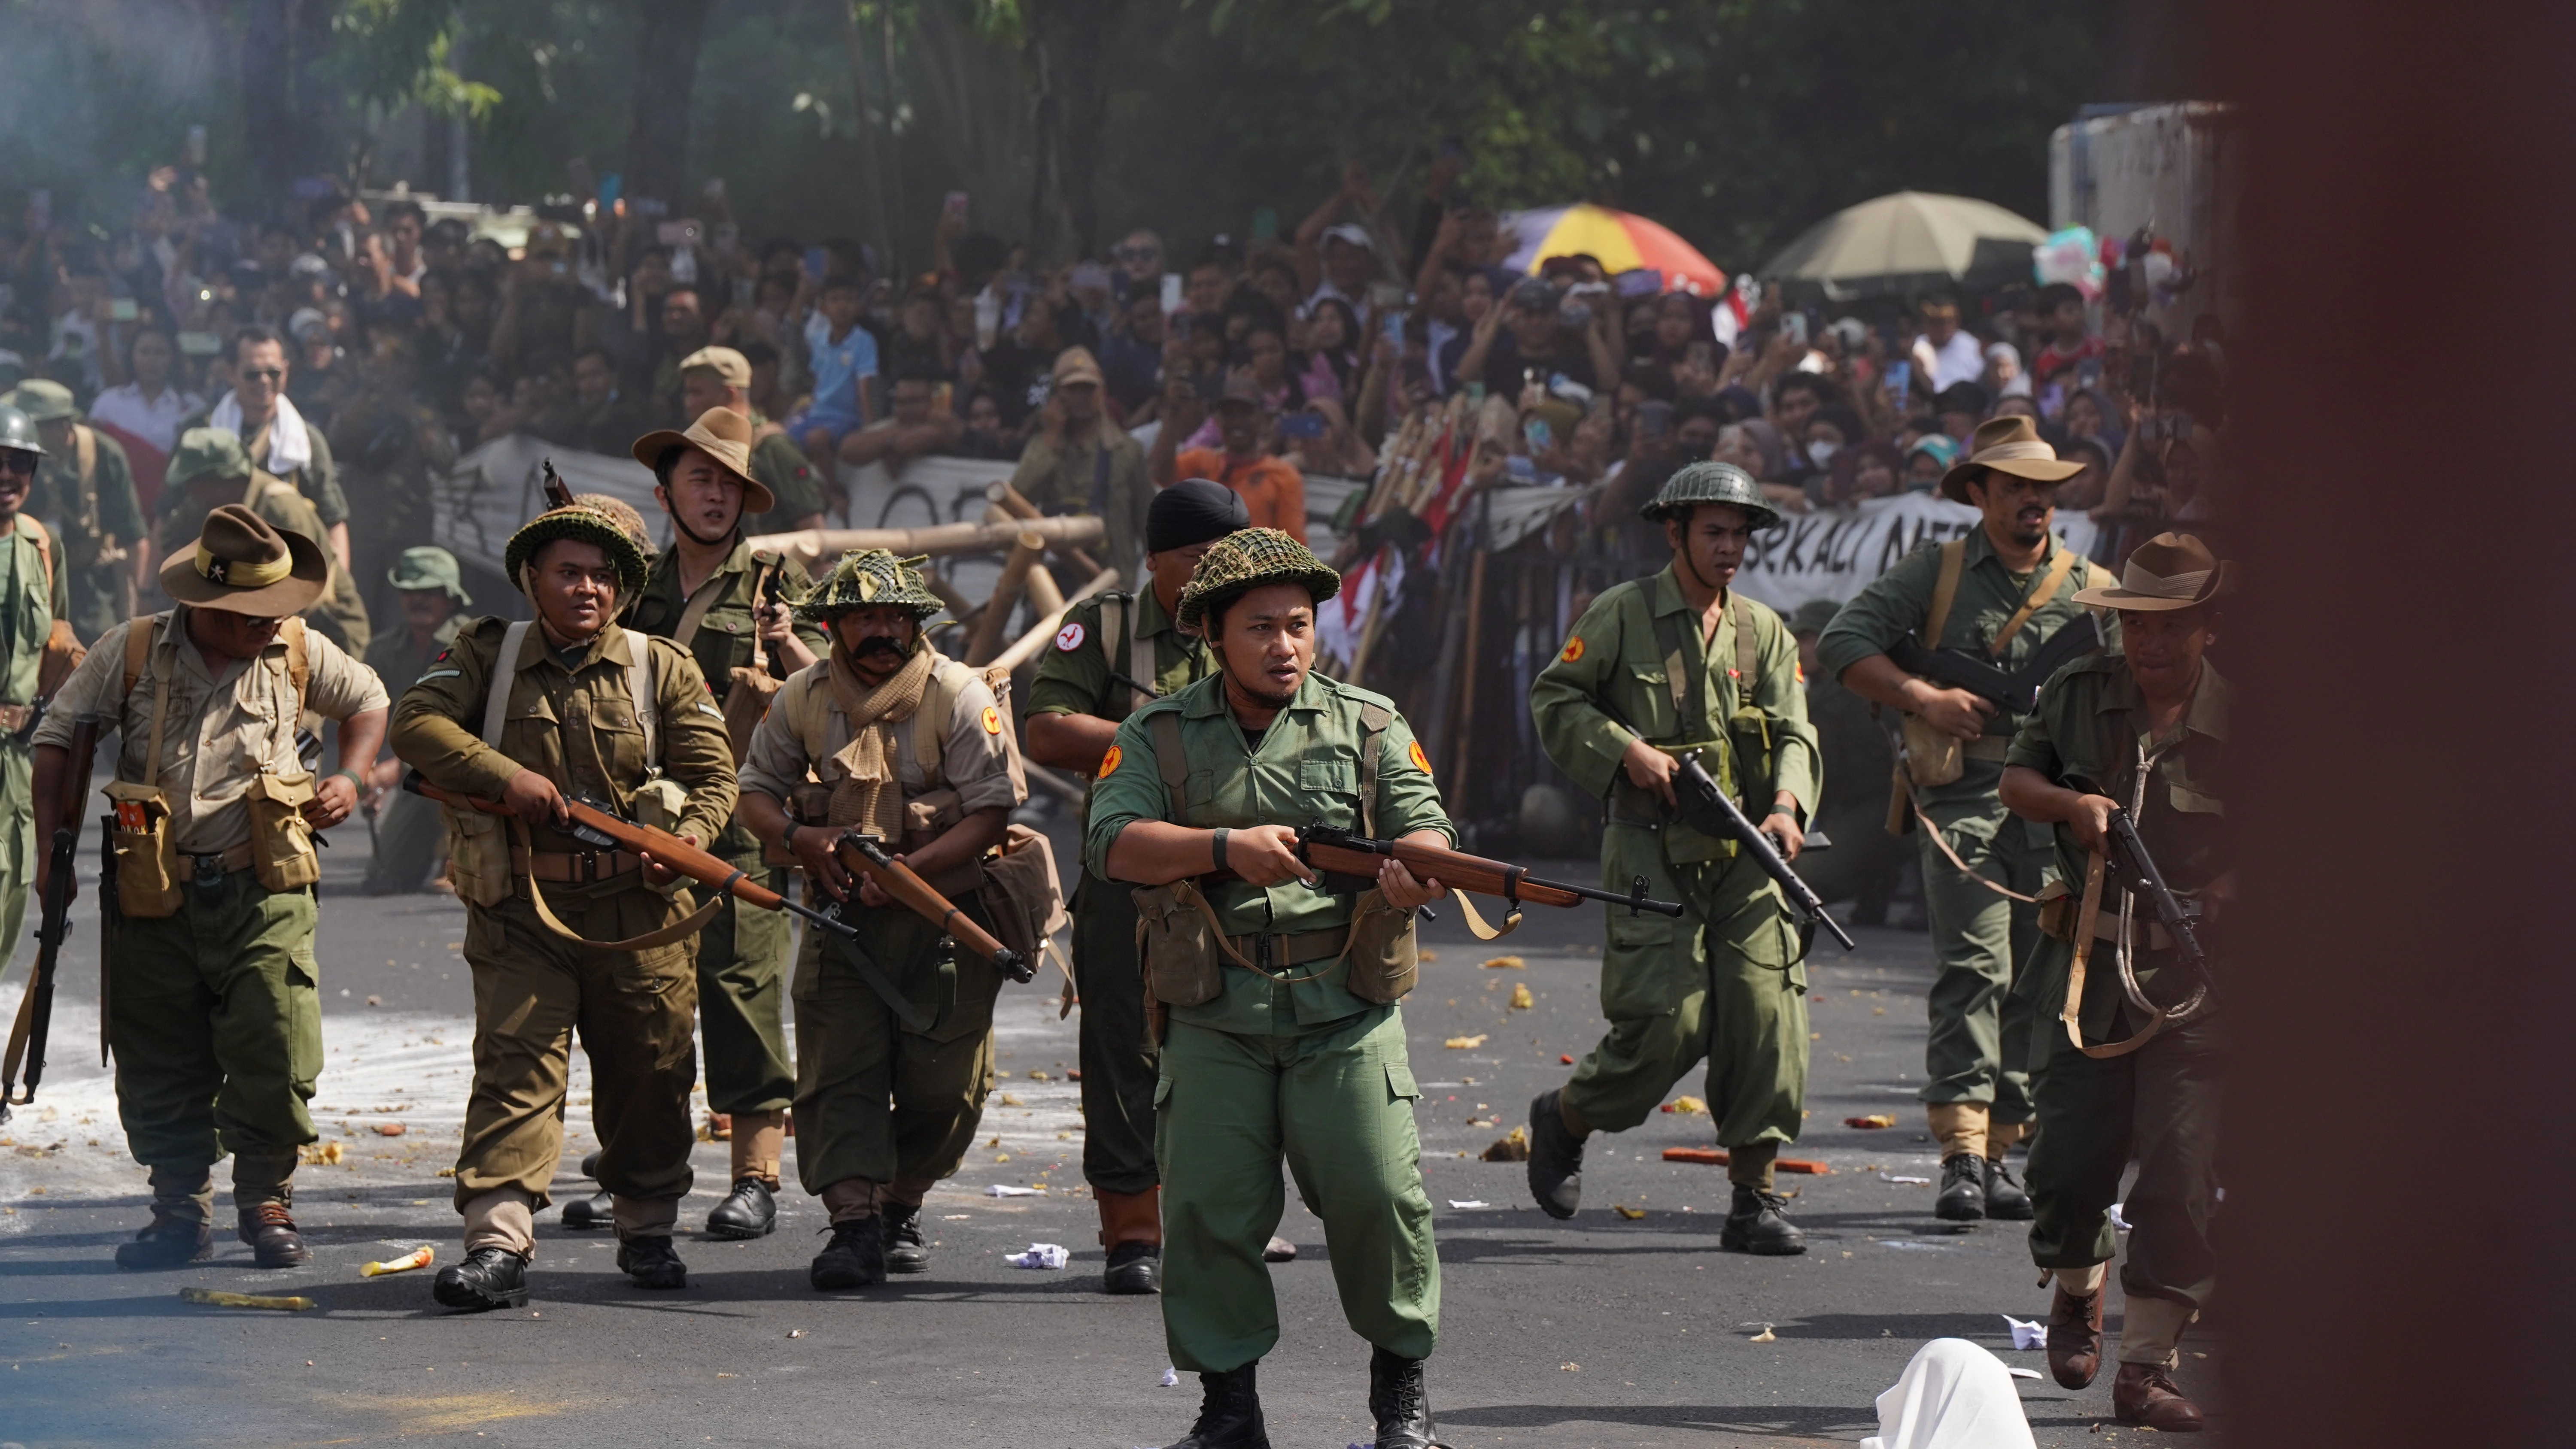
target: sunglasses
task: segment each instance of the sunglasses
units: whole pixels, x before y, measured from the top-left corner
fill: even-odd
[[[285,374],[284,369],[250,369],[241,371],[236,375],[244,379],[276,381],[282,379]]]
[[[36,454],[19,450],[0,451],[0,472],[32,476],[38,469],[41,460]]]

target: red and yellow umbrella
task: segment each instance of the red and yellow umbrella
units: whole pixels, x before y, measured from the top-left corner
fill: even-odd
[[[1586,203],[1506,213],[1502,220],[1516,240],[1506,266],[1535,276],[1546,258],[1583,254],[1594,256],[1611,275],[1650,267],[1664,273],[1665,287],[1707,297],[1722,295],[1728,280],[1725,273],[1672,231],[1647,218]]]

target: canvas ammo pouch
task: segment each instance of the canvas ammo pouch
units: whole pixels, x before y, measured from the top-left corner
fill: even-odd
[[[1419,962],[1415,911],[1393,907],[1386,902],[1381,889],[1372,887],[1356,897],[1345,954],[1347,965],[1344,987],[1359,998],[1377,1005],[1395,1002],[1410,992],[1417,983]]]
[[[310,823],[300,809],[316,797],[316,782],[310,771],[285,774],[264,771],[255,776],[245,796],[249,811],[254,875],[262,886],[273,891],[298,890],[315,884],[320,876]]]
[[[1050,843],[1045,836],[1027,826],[1011,825],[999,852],[982,862],[984,901],[996,938],[1031,966],[1064,913],[1064,903]]]
[[[1965,741],[1936,727],[1919,714],[1904,715],[1901,728],[1905,751],[1905,768],[1908,779],[1918,788],[1937,787],[1957,781],[1964,773]]]
[[[108,783],[104,791],[114,806],[115,825],[110,836],[115,865],[119,912],[134,919],[159,919],[175,915],[182,900],[168,798],[159,787],[119,780]]]
[[[1185,879],[1161,886],[1136,889],[1131,893],[1138,912],[1137,945],[1153,1000],[1168,1007],[1198,1006],[1215,999],[1222,991],[1222,965],[1219,953],[1227,948],[1212,910],[1193,881]]]

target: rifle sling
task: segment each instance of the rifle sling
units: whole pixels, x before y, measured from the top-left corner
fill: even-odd
[[[7,1042],[5,1063],[0,1063],[0,1086],[14,1088],[19,1080],[19,1070],[25,1057],[34,1022],[40,992],[32,976],[22,995]],[[23,1105],[33,1100],[32,1084],[24,1093],[15,1095],[0,1092],[9,1105]]]
[[[603,942],[589,940],[562,923],[545,900],[533,869],[519,873],[526,880],[530,903],[543,925],[560,937],[598,950],[640,952],[683,940],[701,931],[730,900],[729,892],[718,891],[684,918],[626,940]],[[526,823],[513,816],[510,823],[518,842],[518,851],[533,857],[533,844]]]

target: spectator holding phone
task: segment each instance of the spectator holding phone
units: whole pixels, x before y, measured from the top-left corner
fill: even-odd
[[[1157,436],[1152,455],[1152,479],[1159,489],[1187,477],[1206,477],[1223,483],[1244,498],[1253,527],[1277,528],[1303,543],[1307,532],[1303,474],[1292,464],[1269,453],[1264,443],[1269,429],[1262,391],[1248,372],[1230,376],[1214,410],[1222,448],[1178,448],[1180,438],[1197,431],[1209,409],[1193,388],[1178,380],[1167,383],[1162,405],[1166,423]]]
[[[1482,378],[1489,396],[1516,400],[1531,380],[1544,386],[1558,374],[1592,391],[1616,387],[1619,371],[1612,347],[1611,312],[1578,303],[1579,311],[1566,310],[1549,284],[1532,278],[1514,287],[1508,306],[1488,311],[1461,357],[1457,374],[1464,379]]]

